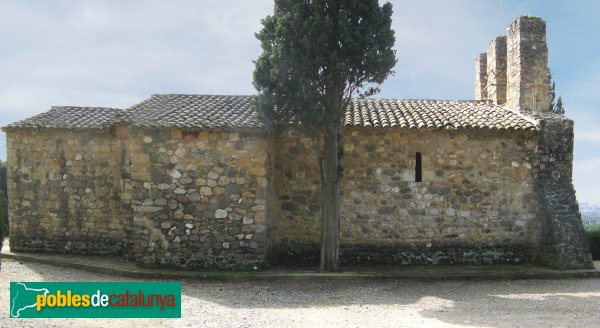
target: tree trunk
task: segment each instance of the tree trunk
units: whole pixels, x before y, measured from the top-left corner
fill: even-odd
[[[321,235],[322,239],[321,246],[321,251],[320,272],[326,272],[337,271],[339,266],[339,196],[338,173],[338,129],[337,124],[332,124],[326,131],[324,138],[323,153],[320,164],[321,168]]]

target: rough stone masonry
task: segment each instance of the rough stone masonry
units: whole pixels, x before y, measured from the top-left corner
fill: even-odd
[[[121,256],[142,266],[172,267],[186,269],[256,269],[271,266],[313,266],[318,263],[320,234],[320,202],[319,177],[309,139],[296,129],[267,126],[256,118],[252,96],[168,95],[155,95],[127,109],[76,107],[53,107],[50,111],[4,127],[7,134],[10,243],[12,251],[51,252]],[[472,264],[537,262],[564,269],[591,267],[591,258],[583,230],[572,183],[573,121],[548,112],[547,50],[544,20],[523,15],[511,25],[506,36],[495,38],[488,50],[476,57],[476,100],[430,100],[354,99],[344,115],[341,193],[340,257],[343,264]]]

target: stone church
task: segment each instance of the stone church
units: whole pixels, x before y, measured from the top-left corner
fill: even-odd
[[[257,120],[252,96],[158,94],[126,109],[86,107],[53,107],[48,112],[6,126],[11,251],[109,255],[123,257],[140,265],[195,269],[242,269],[284,265],[317,265],[320,245],[319,177],[308,139],[298,131],[273,129]],[[343,123],[344,172],[341,181],[340,259],[342,264],[441,264],[540,263],[559,268],[589,268],[592,264],[572,183],[573,121],[549,111],[546,23],[541,18],[522,16],[509,26],[507,35],[496,38],[476,60],[475,100],[437,100],[355,99],[347,109]]]

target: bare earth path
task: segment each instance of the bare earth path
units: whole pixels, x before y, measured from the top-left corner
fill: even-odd
[[[7,261],[2,263],[0,274],[0,327],[293,327],[474,327],[600,327],[600,279],[493,281],[474,281],[426,282],[383,280],[292,281],[216,282],[183,281],[182,319],[8,319],[9,281],[131,281],[122,278],[39,264]]]

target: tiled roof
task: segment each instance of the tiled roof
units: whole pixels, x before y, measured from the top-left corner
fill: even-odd
[[[35,129],[40,128],[75,129],[107,129],[113,126],[118,119],[119,114],[123,112],[121,109],[97,107],[54,106],[48,111],[38,115],[8,125],[5,129],[18,128],[31,128]]]
[[[345,127],[393,127],[409,129],[449,129],[472,128],[505,129],[536,129],[535,121],[519,113],[511,111],[505,107],[486,101],[406,100],[380,99],[354,99],[345,114],[344,123]]]
[[[171,127],[184,128],[260,128],[265,126],[256,119],[253,96],[227,96],[205,95],[167,94],[165,95],[153,95],[148,99],[128,109],[122,120],[137,126],[167,128]]]
[[[252,96],[225,96],[203,95],[167,94],[153,96],[123,111],[107,108],[75,107],[53,107],[50,111],[16,123],[11,124],[7,128],[64,128],[97,129],[107,128],[118,122],[149,128],[206,128],[210,129],[229,128],[265,128],[264,124],[257,120]],[[418,129],[460,129],[481,128],[507,130],[536,129],[536,121],[525,115],[487,101],[403,100],[383,99],[354,99],[345,114],[343,125],[349,127]]]
[[[416,100],[360,99],[354,99],[344,118],[344,125],[348,127],[393,127],[409,129],[449,129],[472,128],[507,129],[535,129],[535,122],[522,114],[508,110],[502,106],[496,105],[488,101],[462,101]],[[256,118],[252,96],[230,96],[184,95],[173,94],[171,95],[156,95],[130,108],[123,117],[123,120],[137,126],[152,127],[170,127],[221,128],[225,127],[240,128],[256,128],[264,126]]]

